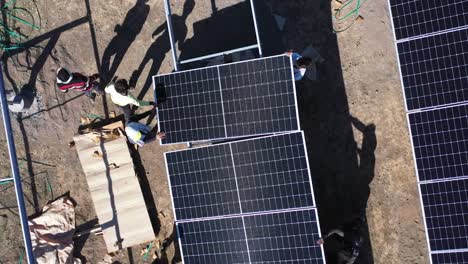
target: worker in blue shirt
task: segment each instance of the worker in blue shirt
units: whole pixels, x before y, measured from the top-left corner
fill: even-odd
[[[125,129],[126,134],[129,141],[130,142],[137,145],[141,147],[145,144],[149,143],[157,139],[163,139],[165,138],[165,134],[164,132],[160,132],[158,133],[155,131],[149,126],[142,124],[138,122],[131,122],[129,123],[128,123]]]
[[[147,144],[157,139],[165,139],[165,133],[156,131],[157,126],[153,128],[149,126],[138,122],[140,120],[152,114],[156,114],[154,109],[141,114],[137,115],[131,117],[128,123],[126,124],[125,131],[127,138],[130,143],[135,144],[141,147],[145,144]]]
[[[311,63],[312,63],[312,59],[308,57],[302,56],[299,53],[291,51],[286,52],[287,55],[292,57],[293,69],[295,82],[301,80],[304,76],[307,70],[307,66]]]

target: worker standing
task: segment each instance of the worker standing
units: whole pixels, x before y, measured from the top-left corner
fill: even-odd
[[[157,106],[154,102],[146,101],[139,100],[135,97],[129,92],[130,87],[125,79],[118,79],[115,83],[111,83],[105,88],[105,92],[111,95],[112,102],[120,107],[124,114],[125,122],[128,123],[132,114],[131,105],[140,106],[147,106],[151,105],[155,107]]]

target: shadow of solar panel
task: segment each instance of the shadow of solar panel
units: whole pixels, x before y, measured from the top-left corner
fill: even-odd
[[[441,1],[437,0],[417,1],[411,0],[389,0],[392,14],[395,33],[395,36],[397,40],[436,32],[451,29],[468,25],[468,0],[462,0]]]
[[[418,175],[420,181],[446,179],[464,176],[468,176],[468,105],[461,105],[452,107],[409,114],[409,121],[412,137]]]
[[[461,249],[468,248],[468,179],[455,180],[433,183],[425,183],[420,185],[421,194],[424,208],[425,219],[429,241],[431,251]]]
[[[451,252],[447,253],[432,253],[431,256],[432,260],[432,264],[464,264],[468,263],[468,252]]]
[[[412,110],[440,106],[468,101],[468,29],[432,36],[400,43],[397,44],[403,85],[408,110]]]

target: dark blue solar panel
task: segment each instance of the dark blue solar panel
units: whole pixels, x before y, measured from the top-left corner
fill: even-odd
[[[445,179],[463,176],[468,176],[468,105],[463,105],[446,108],[409,114],[409,120],[412,136],[417,168],[420,181],[440,179]]]
[[[222,107],[218,73],[217,68],[205,68],[191,71],[180,72],[173,74],[157,76],[153,77],[153,81],[156,86],[156,90],[157,94],[163,94],[165,98],[158,98],[158,101],[164,101],[158,105],[158,119],[160,131],[166,132],[166,138],[162,140],[162,144],[193,141],[199,141],[225,137],[224,119]]]
[[[277,56],[187,71],[177,72],[171,74],[155,76],[153,79],[159,104],[158,113],[159,129],[166,132],[166,138],[162,140],[163,144],[231,138],[270,134],[280,132],[297,131],[299,126],[291,59],[288,55]]]
[[[454,180],[442,182],[420,184],[421,193],[424,209],[426,223],[430,246],[431,251],[459,249],[463,249],[468,248],[468,179]]]
[[[432,253],[431,256],[432,260],[432,264],[464,264],[468,263],[468,252],[452,252],[448,253]]]
[[[257,134],[266,134],[281,131],[293,131],[299,129],[296,111],[295,94],[294,83],[291,66],[291,60],[289,56],[281,56],[260,60],[256,60],[242,63],[230,64],[219,67],[222,88],[224,92],[222,96],[228,137],[233,137]]]
[[[314,206],[314,202],[302,132],[293,133],[236,142],[181,151],[166,153],[166,158],[177,220],[227,215],[252,212],[257,212]]]
[[[468,0],[449,0],[451,1],[433,0],[416,1],[412,0],[390,0],[390,3],[394,26],[396,39],[402,39],[459,27],[468,25]]]
[[[172,193],[176,217],[177,220],[234,214],[240,213],[239,201],[231,155],[229,145],[218,145],[205,148],[200,148],[184,151],[166,153],[166,162],[170,179]]]
[[[248,251],[242,217],[234,218],[212,220],[208,220],[196,222],[178,223],[177,225],[181,248],[185,264],[220,263],[249,263]]]
[[[413,110],[432,107],[461,102],[468,101],[468,29],[432,36],[400,43],[397,44],[403,83],[407,107],[408,110]]]
[[[313,208],[309,210],[277,213],[261,215],[217,219],[177,224],[185,264],[200,263],[278,263],[315,264],[324,263],[321,247],[317,246],[315,242],[320,236],[316,219],[316,212]]]
[[[303,207],[314,206],[314,202],[309,174],[308,163],[304,147],[304,143],[302,133],[293,133],[284,135],[240,142],[232,143],[232,149],[240,198],[243,212],[251,212]]]
[[[323,256],[320,246],[317,246],[315,241],[320,237],[318,228],[316,212],[315,210],[300,211],[272,214],[260,215],[244,217],[245,225],[249,248],[251,263],[293,263],[297,264],[324,263]]]

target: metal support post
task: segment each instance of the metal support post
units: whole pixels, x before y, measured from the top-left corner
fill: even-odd
[[[26,253],[26,257],[29,264],[33,264],[35,263],[32,246],[29,228],[28,225],[28,219],[24,199],[21,180],[18,167],[16,151],[15,146],[7,102],[4,84],[3,73],[1,70],[4,64],[0,63],[0,102],[2,110],[2,114],[9,154],[12,173],[18,207],[21,226],[22,230]]]
[[[164,0],[164,2],[166,17],[167,29],[170,41],[171,48],[174,66],[175,71],[177,71],[179,70],[177,56],[175,46],[175,40],[173,32],[172,22],[171,15],[172,17],[169,0]]]
[[[261,40],[259,34],[259,33],[256,16],[255,8],[254,4],[254,0],[250,0],[252,14],[254,26],[255,27],[255,31],[258,45],[258,50],[260,58],[261,57],[263,57],[263,54],[261,44]]]

